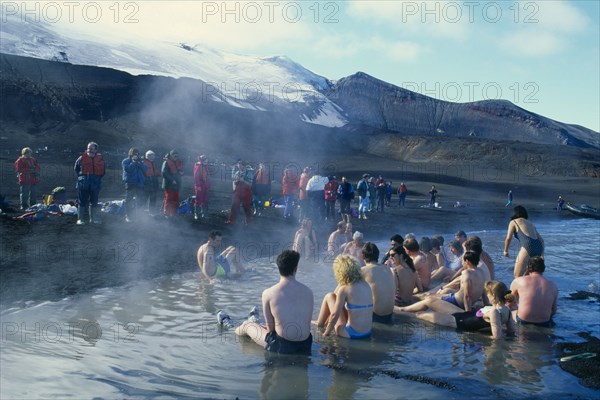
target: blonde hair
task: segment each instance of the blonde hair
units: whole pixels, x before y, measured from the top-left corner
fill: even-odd
[[[495,300],[497,302],[504,304],[507,302],[514,302],[515,298],[514,296],[504,283],[499,281],[485,281],[485,289]]]
[[[21,154],[24,155],[33,153],[31,149],[32,148],[26,147],[22,149]]]
[[[340,255],[335,258],[333,265],[333,269],[335,278],[340,285],[346,285],[361,281],[362,279],[361,271],[359,263],[357,259],[349,255]]]

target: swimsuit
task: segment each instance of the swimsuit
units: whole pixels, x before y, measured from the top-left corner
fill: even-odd
[[[455,297],[455,293],[450,293],[450,294],[441,298],[441,300],[443,300],[460,308],[463,308],[458,303]]]
[[[302,354],[309,355],[311,354],[312,338],[312,334],[309,334],[308,338],[302,341],[291,341],[281,337],[274,331],[266,333],[265,340],[266,344],[265,349],[271,352],[283,354]]]
[[[455,319],[458,330],[468,331],[472,332],[490,328],[489,322],[485,321],[483,317],[476,316],[478,312],[470,311],[466,312],[456,313],[452,314]]]
[[[347,310],[354,309],[363,309],[372,308],[373,306],[373,304],[363,305],[355,305],[350,303],[346,303],[345,306]]]
[[[217,267],[213,276],[217,277],[218,278],[226,278],[228,275],[230,271],[230,267],[229,263],[227,259],[221,255],[218,255],[215,259],[215,260]]]
[[[393,324],[393,318],[392,320],[393,313],[391,313],[385,316],[381,316],[377,314],[373,313],[372,321],[390,325]]]
[[[524,233],[519,225],[515,222],[518,228],[516,232],[517,239],[518,239],[522,247],[525,248],[530,257],[541,256],[544,250],[544,246],[542,242],[539,237],[535,239],[533,239]]]
[[[371,336],[371,331],[370,329],[367,331],[363,333],[359,333],[352,328],[348,322],[345,326],[346,330],[349,335],[351,339],[358,339],[367,338]]]
[[[556,324],[555,323],[551,317],[548,321],[544,322],[534,323],[536,322],[528,322],[523,320],[517,315],[516,319],[520,324],[525,325],[532,325],[540,327],[552,327]]]

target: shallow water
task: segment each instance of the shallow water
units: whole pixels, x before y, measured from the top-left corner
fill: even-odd
[[[348,399],[353,398],[502,398],[529,397],[598,398],[599,392],[581,386],[576,378],[560,369],[554,344],[563,341],[582,341],[577,332],[588,332],[600,338],[599,304],[595,301],[568,299],[568,294],[577,290],[587,290],[591,282],[600,287],[600,222],[581,219],[537,225],[547,245],[547,277],[557,283],[560,289],[556,328],[548,330],[527,326],[515,340],[493,341],[481,334],[465,334],[414,319],[398,318],[394,327],[376,325],[372,339],[357,341],[316,336],[311,357],[271,356],[254,344],[216,326],[215,316],[217,309],[225,309],[234,318],[243,319],[252,305],[259,305],[262,290],[279,280],[273,260],[255,260],[243,279],[208,285],[201,281],[195,265],[182,266],[158,277],[139,280],[134,273],[129,284],[86,290],[86,282],[104,278],[100,271],[92,276],[78,276],[77,268],[69,268],[70,295],[59,299],[64,271],[48,270],[44,278],[21,272],[20,278],[36,281],[23,286],[9,273],[3,287],[1,310],[2,336],[0,398],[15,398],[278,398]],[[323,295],[336,286],[330,265],[302,263],[297,278],[312,287],[315,295],[315,318]],[[514,260],[501,257],[504,231],[466,232],[479,235],[496,263],[496,276],[509,284]],[[418,237],[438,232],[415,232]],[[511,254],[515,253],[517,244],[513,244]],[[130,269],[141,267],[134,263]]]

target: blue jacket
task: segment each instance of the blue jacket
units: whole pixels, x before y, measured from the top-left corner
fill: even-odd
[[[135,161],[128,157],[122,161],[123,173],[123,182],[130,184],[135,184],[143,186],[145,181],[145,174],[148,168],[145,164],[141,158]]]

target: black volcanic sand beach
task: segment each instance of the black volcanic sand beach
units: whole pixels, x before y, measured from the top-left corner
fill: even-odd
[[[214,171],[208,219],[194,222],[191,214],[181,215],[171,220],[141,214],[136,223],[126,224],[120,216],[103,214],[103,225],[75,226],[75,216],[51,216],[39,222],[16,220],[17,212],[5,212],[0,225],[3,255],[0,261],[2,290],[0,299],[4,305],[16,300],[4,288],[20,287],[33,301],[57,299],[105,286],[122,285],[137,279],[151,278],[165,274],[190,272],[198,269],[195,256],[198,246],[206,241],[207,233],[215,229],[222,231],[224,245],[233,244],[247,250],[246,258],[270,257],[290,245],[299,223],[281,218],[281,209],[270,207],[261,218],[254,218],[250,227],[244,227],[242,211],[236,225],[230,226],[225,224],[230,204],[229,168],[224,166]],[[413,232],[420,236],[444,233],[447,242],[452,238],[448,235],[460,229],[467,231],[505,229],[512,211],[505,207],[506,194],[510,188],[515,194],[514,204],[527,206],[532,221],[567,220],[578,218],[567,211],[559,212],[554,210],[556,198],[560,195],[575,204],[585,203],[598,208],[600,200],[598,178],[541,175],[534,171],[494,170],[485,175],[480,167],[433,164],[428,165],[401,163],[397,161],[364,155],[350,160],[345,158],[311,163],[322,169],[324,175],[348,176],[354,184],[363,172],[382,176],[396,186],[404,180],[409,188],[407,208],[398,208],[395,193],[392,199],[393,206],[382,213],[370,213],[368,220],[353,219],[353,229],[364,233],[365,240],[387,240],[392,234]],[[66,186],[69,201],[76,198],[75,179],[72,169],[74,159],[70,156],[64,161],[47,156],[39,157],[42,168],[46,173],[38,190],[38,198],[57,186]],[[561,363],[562,368],[582,378],[583,385],[600,388],[600,364],[597,357]],[[18,156],[2,154],[1,190],[13,207],[18,204],[18,187],[12,171],[12,163]],[[124,191],[119,169],[108,172],[104,180],[101,201],[123,199]],[[571,354],[590,351],[600,355],[598,339],[584,336],[585,343],[560,343],[562,353]],[[337,220],[314,224],[321,249],[325,248],[328,234],[334,230]],[[424,208],[428,201],[427,191],[433,183],[437,186],[441,208]],[[189,164],[180,198],[192,195],[191,168]],[[280,194],[280,168],[273,167],[273,194]],[[45,272],[51,269],[60,271],[52,281],[45,279]],[[84,274],[86,269],[93,269],[102,273]],[[132,260],[144,268],[133,268]],[[459,200],[464,207],[452,207]]]

